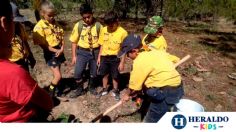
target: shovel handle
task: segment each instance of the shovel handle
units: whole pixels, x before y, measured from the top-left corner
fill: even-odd
[[[184,57],[178,62],[174,64],[175,66],[176,67],[177,67],[181,64],[188,60],[191,56],[189,55],[187,55]]]
[[[97,121],[102,118],[102,117],[106,115],[113,110],[119,106],[124,102],[120,101],[114,105],[110,107],[104,112],[95,117],[94,119],[89,122],[93,122],[92,123]]]
[[[107,114],[122,104],[122,101],[119,101],[119,102],[107,109],[103,114],[103,116],[107,115]]]

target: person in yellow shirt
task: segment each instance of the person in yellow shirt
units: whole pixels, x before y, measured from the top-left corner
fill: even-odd
[[[100,45],[98,44],[98,40],[100,32],[102,28],[102,25],[93,17],[92,8],[87,4],[82,4],[80,7],[80,13],[83,19],[76,23],[73,29],[72,33],[70,37],[70,41],[72,42],[72,62],[73,66],[75,63],[75,68],[74,77],[76,81],[75,88],[70,94],[70,98],[74,98],[83,94],[85,91],[83,87],[83,74],[86,69],[87,64],[89,67],[90,75],[88,88],[91,94],[97,95],[96,89],[96,85],[95,85],[97,77],[97,67],[96,63],[98,56]]]
[[[167,49],[167,43],[163,35],[163,28],[164,24],[163,19],[159,16],[154,16],[150,18],[147,25],[145,26],[144,31],[146,34],[143,39],[142,42],[144,51],[145,50],[162,50],[166,51]],[[175,63],[179,61],[180,59],[176,56],[169,54],[169,59],[173,62]]]
[[[123,71],[124,69],[124,56],[121,57],[121,59],[117,57],[118,51],[120,50],[121,44],[126,36],[127,36],[127,31],[120,26],[118,20],[117,14],[112,11],[106,14],[104,18],[104,21],[107,26],[103,28],[99,38],[99,44],[101,44],[101,46],[97,63],[100,67],[99,74],[104,77],[103,78],[102,83],[103,81],[103,89],[101,93],[100,93],[98,97],[108,94],[108,78],[109,74],[110,74],[112,78],[113,88],[112,95],[114,96],[116,100],[120,100],[120,95],[118,87],[118,81],[119,71]]]
[[[135,95],[139,91],[143,90],[148,97],[151,101],[148,111],[145,117],[144,122],[158,122],[161,117],[168,111],[170,107],[174,106],[174,104],[178,103],[180,99],[184,93],[181,81],[181,76],[176,70],[174,64],[170,61],[168,57],[168,53],[162,50],[158,50],[154,51],[153,50],[147,51],[141,51],[142,46],[141,42],[141,38],[137,35],[132,34],[126,37],[119,52],[118,56],[126,55],[133,60],[133,68],[130,75],[129,88],[126,93],[122,98],[123,101],[128,101],[130,97]]]
[[[15,24],[15,33],[10,46],[11,46],[12,51],[11,54],[8,59],[12,62],[21,65],[25,70],[29,71],[29,69],[28,65],[30,65],[32,69],[35,66],[36,60],[35,60],[30,48],[27,40],[28,38],[24,25],[21,23],[23,23],[28,20],[25,17],[19,13],[19,10],[17,6],[12,2],[11,3],[13,15],[13,20]]]
[[[60,82],[62,76],[61,73],[60,68],[61,64],[65,61],[64,52],[63,54],[64,48],[64,33],[63,29],[59,26],[54,17],[55,17],[56,13],[54,6],[51,2],[47,1],[41,4],[41,12],[43,19],[40,20],[35,26],[33,32],[33,37],[34,43],[38,45],[43,49],[45,61],[50,68],[53,73],[54,77],[49,87],[49,91],[52,97],[55,93],[55,90],[59,90],[58,88],[59,80]]]

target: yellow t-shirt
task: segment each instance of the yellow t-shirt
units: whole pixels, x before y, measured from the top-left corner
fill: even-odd
[[[109,33],[107,30],[107,26],[103,28],[99,38],[99,41],[98,41],[101,46],[102,44],[102,48],[101,55],[104,56],[113,55],[117,55],[120,49],[122,43],[125,38],[128,34],[126,30],[119,26],[115,32]]]
[[[95,48],[99,47],[98,41],[99,35],[98,33],[100,33],[102,29],[102,25],[100,25],[100,32],[99,30],[97,34],[97,31],[95,23],[92,27],[85,25],[85,23],[79,22],[77,22],[74,27],[69,39],[72,43],[76,43],[78,47],[79,46],[83,48],[90,48],[88,37],[88,33],[91,27],[92,43],[92,47]],[[79,23],[84,25],[83,26],[81,33],[79,35],[78,27],[79,29]]]
[[[131,74],[129,82],[129,88],[135,90],[141,90],[143,83],[147,88],[154,87],[173,86],[177,86],[181,84],[181,79],[180,75],[176,70],[172,62],[169,60],[168,55],[165,51],[159,50],[155,50],[157,51],[146,51],[140,52],[136,59],[133,62],[133,69],[131,72]]]
[[[42,45],[48,45],[52,47],[54,47],[60,45],[64,38],[64,31],[57,23],[53,25],[47,21],[42,19],[36,24],[36,25],[33,30],[33,39],[35,44]]]
[[[167,43],[163,35],[159,36],[159,37],[154,39],[152,42],[148,43],[147,36],[149,35],[145,35],[145,36],[142,41],[143,47],[142,47],[145,51],[154,50],[152,49],[157,50],[162,50],[166,51],[167,49]],[[168,55],[169,57],[168,58],[174,63],[176,63],[181,59],[176,56],[172,55],[168,53],[170,55]]]
[[[159,37],[154,39],[153,41],[149,43],[147,39],[148,39],[147,36],[149,35],[145,35],[145,36],[142,41],[142,43],[146,48],[146,46],[149,47],[154,48],[158,50],[165,50],[166,52],[167,47],[167,43],[164,37],[162,36],[164,35],[159,36]]]
[[[24,46],[24,42],[28,42],[27,41],[28,36],[22,24],[19,24],[19,27],[16,28],[19,28],[19,33],[20,33],[19,35],[15,35],[12,40],[11,45],[12,51],[10,57],[8,58],[11,62],[15,62],[21,59],[23,59],[27,57],[28,57],[29,53],[29,52],[25,45]]]

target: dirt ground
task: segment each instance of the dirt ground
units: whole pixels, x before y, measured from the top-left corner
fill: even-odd
[[[191,54],[191,59],[178,67],[177,69],[181,74],[183,79],[185,94],[184,98],[191,99],[198,102],[203,105],[206,111],[236,111],[236,81],[228,77],[228,74],[236,72],[236,26],[222,18],[217,24],[195,23],[189,25],[182,22],[166,22],[165,24],[164,35],[168,43],[168,52],[181,58],[188,54]],[[68,114],[72,114],[82,122],[88,122],[101,112],[105,111],[109,107],[118,102],[109,94],[98,99],[97,99],[88,92],[88,93],[75,99],[71,99],[66,96],[60,97],[60,103],[51,111],[55,119],[63,113]],[[65,54],[67,61],[62,65],[61,69],[66,87],[68,89],[71,85],[71,81],[73,77],[74,67],[70,64],[71,58],[71,44],[69,41],[69,36],[71,32],[71,29],[78,16],[74,15],[69,15],[65,18],[67,25],[65,35],[66,46],[65,49]],[[42,51],[39,46],[32,45],[32,40],[30,37],[30,42],[33,53],[37,61],[36,67],[31,72],[32,76],[34,77],[41,87],[45,87],[49,85],[53,75],[44,62]],[[141,118],[140,113],[136,112],[138,108],[133,101],[129,101],[108,114],[111,118],[112,122],[141,122]],[[122,20],[121,25],[130,32],[136,32],[143,36],[142,30],[144,26],[144,22],[140,20],[139,21],[131,20]],[[22,14],[25,15],[34,23],[33,12],[29,10],[21,10]],[[127,81],[127,72],[130,71],[131,63],[129,60],[126,66],[126,74],[123,74],[123,79]],[[125,90],[123,86],[121,94],[123,94]],[[69,16],[72,19],[68,19]]]

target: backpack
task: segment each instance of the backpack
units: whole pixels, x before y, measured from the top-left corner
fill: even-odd
[[[80,20],[78,25],[78,29],[79,39],[81,34],[83,27],[83,26],[82,22],[83,24],[82,20]],[[99,36],[101,25],[99,22],[95,22],[96,30],[98,36],[99,38]]]

